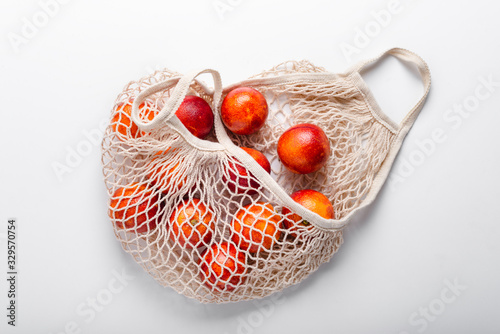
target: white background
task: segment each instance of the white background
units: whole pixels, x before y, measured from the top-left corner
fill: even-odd
[[[6,273],[6,222],[11,216],[18,219],[18,327],[6,326],[7,285],[5,279],[0,280],[0,332],[5,333],[301,333],[500,333],[500,239],[500,151],[500,86],[488,92],[479,78],[500,82],[499,9],[498,1],[456,1],[402,0],[384,28],[377,24],[372,12],[387,10],[390,1],[266,1],[262,0],[180,1],[121,1],[73,0],[61,5],[45,23],[38,1],[0,0],[0,134],[0,220],[0,269]],[[336,256],[301,284],[265,301],[220,305],[202,305],[156,283],[123,252],[114,237],[106,212],[107,200],[102,178],[99,145],[91,144],[88,152],[59,178],[53,167],[55,163],[66,164],[71,151],[88,144],[86,132],[96,133],[102,120],[107,118],[115,98],[125,84],[164,66],[182,72],[195,68],[211,67],[220,71],[225,85],[245,78],[284,61],[306,59],[333,72],[342,72],[355,63],[396,45],[419,53],[428,63],[434,79],[431,94],[417,122],[408,135],[389,178],[374,204],[355,219],[345,232],[345,242]],[[364,76],[384,110],[399,121],[423,93],[418,77],[392,58]],[[114,283],[114,271],[124,271],[132,278],[91,320],[87,299],[106,296],[109,283]],[[21,36],[25,18],[32,23],[35,15],[41,26],[16,47],[11,42],[13,34]],[[459,117],[453,110],[454,105],[468,104],[472,111]],[[434,130],[443,130],[440,143],[428,144]],[[348,58],[340,47],[349,44],[359,49]],[[355,40],[360,30],[370,30],[368,41]],[[455,294],[447,288],[447,282],[462,286]],[[231,7],[223,12],[214,7],[221,3]],[[484,97],[480,100],[473,96],[478,92]]]

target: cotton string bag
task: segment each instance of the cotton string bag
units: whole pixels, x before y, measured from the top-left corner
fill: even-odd
[[[102,143],[103,174],[110,199],[109,213],[116,237],[124,249],[160,284],[204,303],[223,303],[262,298],[300,282],[324,263],[329,261],[343,242],[342,231],[356,213],[372,203],[384,183],[404,139],[422,108],[430,88],[431,77],[428,67],[420,57],[406,49],[394,48],[373,59],[360,63],[344,74],[333,74],[306,61],[288,61],[248,79],[223,88],[219,72],[209,69],[183,75],[167,70],[160,71],[128,84],[117,98]],[[359,72],[387,54],[416,66],[424,83],[424,96],[399,124],[390,119],[380,108]],[[279,136],[291,126],[303,123],[315,124],[325,131],[330,143],[331,154],[325,166],[315,173],[301,175],[290,172],[280,162],[276,153]],[[237,136],[226,129],[220,117],[220,103],[228,92],[237,87],[252,87],[264,94],[269,106],[269,116],[264,126],[253,135]],[[200,96],[210,104],[214,113],[214,132],[205,140],[201,140],[190,133],[174,114],[187,94]],[[301,189],[314,189],[326,195],[334,207],[335,219],[325,219],[290,199],[290,194]],[[268,173],[240,147],[249,147],[264,153],[272,164],[272,173]],[[182,217],[190,219],[207,222],[204,228],[176,227],[174,222]],[[298,215],[310,225],[295,224],[293,231],[282,224],[294,214]],[[213,81],[213,89],[196,78],[202,74],[211,74]],[[238,166],[248,170],[247,176],[234,174]],[[192,231],[190,241],[181,231]],[[283,214],[283,208],[291,209],[291,214]]]

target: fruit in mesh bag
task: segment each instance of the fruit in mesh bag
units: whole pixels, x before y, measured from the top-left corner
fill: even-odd
[[[277,150],[279,157],[284,166],[291,171],[298,174],[306,174],[316,172],[325,165],[330,155],[330,146],[329,139],[321,128],[315,125],[306,123],[293,126],[288,129],[279,137]]]
[[[177,242],[183,247],[190,248],[196,248],[210,243],[215,227],[215,223],[213,217],[213,210],[198,199],[196,198],[190,200],[185,200],[177,206],[170,216],[170,224],[171,230],[170,237],[172,241]]]
[[[114,193],[111,198],[108,214],[112,221],[114,221],[116,227],[131,232],[144,233],[152,231],[156,228],[158,217],[160,211],[160,198],[145,186],[135,183],[122,187],[118,188]]]
[[[114,132],[118,134],[118,138],[122,140],[126,138],[138,138],[144,134],[132,120],[131,115],[132,109],[133,99],[129,99],[129,102],[121,102],[117,104],[114,111],[114,115],[111,121],[112,128]],[[151,121],[158,112],[154,107],[153,103],[146,101],[139,106],[139,115],[143,115],[147,120]]]
[[[260,188],[260,185],[256,178],[242,165],[239,163],[230,161],[226,169],[226,173],[222,176],[223,181],[227,186],[231,192],[239,194],[248,193],[246,194],[252,195],[257,193],[256,189]],[[243,147],[242,149],[250,155],[269,174],[271,171],[271,166],[265,155],[258,151],[250,148]],[[229,175],[229,178],[225,175]]]
[[[205,138],[210,132],[214,123],[214,116],[211,107],[205,100],[200,97],[192,95],[186,96],[175,114],[187,129],[195,136],[201,139]]]
[[[281,220],[281,216],[276,213],[272,205],[268,203],[258,202],[254,204],[248,204],[237,212],[232,222],[232,240],[240,249],[248,251],[252,253],[256,253],[261,250],[269,250],[275,245],[281,234],[280,226]]]
[[[150,162],[146,164],[145,168],[146,168],[148,179],[153,186],[159,188],[164,193],[166,193],[182,189],[187,179],[186,171],[183,171],[181,166],[185,159],[178,153],[176,153],[176,149],[169,148],[166,150],[157,152]]]
[[[310,189],[306,189],[295,192],[290,197],[296,202],[300,204],[309,210],[316,213],[326,219],[334,219],[334,209],[328,198],[320,192]],[[297,214],[292,212],[289,208],[284,207],[282,210],[282,214],[284,217],[284,225],[290,232],[290,236],[296,237],[298,229],[300,228],[310,229],[314,227],[307,221],[302,219],[302,217]]]
[[[232,90],[227,94],[222,103],[221,108],[221,115],[223,122],[229,130],[238,135],[249,135],[259,130],[264,124],[268,116],[268,105],[264,96],[258,91],[249,87],[241,87]]]
[[[230,242],[223,242],[221,243],[217,243],[206,249],[201,255],[199,262],[201,280],[210,288],[216,288],[220,290],[232,291],[239,285],[243,283],[246,279],[245,275],[247,270],[246,259],[246,255]]]

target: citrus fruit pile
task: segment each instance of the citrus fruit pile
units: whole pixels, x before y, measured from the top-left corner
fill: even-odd
[[[221,222],[221,212],[195,194],[204,189],[178,194],[183,188],[195,189],[189,182],[189,171],[184,167],[186,159],[181,148],[169,147],[145,158],[142,167],[145,172],[141,182],[134,182],[118,187],[112,194],[109,207],[109,216],[117,229],[133,235],[148,236],[148,242],[162,231],[167,231],[168,241],[172,246],[185,252],[196,250],[196,268],[189,268],[198,273],[199,280],[212,291],[232,291],[244,283],[253,263],[261,256],[266,257],[274,247],[282,247],[284,240],[299,244],[302,233],[316,227],[287,207],[278,208],[260,198],[258,194],[265,190],[257,178],[237,159],[230,160],[223,166],[219,185],[222,192],[227,191],[231,196],[246,198],[245,205],[236,205],[226,222],[230,227],[222,238],[217,237],[217,227]],[[330,142],[324,131],[316,125],[304,123],[291,126],[282,133],[277,143],[276,154],[284,167],[293,174],[310,174],[318,171],[327,163],[331,153]],[[268,118],[269,106],[263,94],[252,87],[240,87],[227,92],[220,107],[220,116],[225,126],[236,136],[257,136]],[[205,139],[211,134],[214,123],[214,114],[208,101],[197,95],[187,95],[175,114],[189,132],[198,139]],[[132,120],[132,97],[125,103],[118,103],[113,112],[111,123],[112,134],[120,141],[138,140],[151,134],[140,130]],[[325,195],[312,189],[298,189],[289,196],[296,202],[325,219],[333,219],[335,215],[332,203]],[[272,174],[272,166],[265,154],[252,147],[240,147],[268,174]],[[139,114],[142,119],[151,121],[160,111],[155,102],[147,100],[139,106]],[[174,206],[169,199],[177,196],[181,197]]]
[[[212,68],[182,74],[165,69],[128,83],[116,98],[102,142],[103,176],[109,198],[109,214],[115,235],[124,250],[158,283],[204,303],[225,303],[262,298],[299,283],[331,259],[343,243],[343,230],[356,214],[373,202],[386,180],[405,137],[422,108],[430,88],[430,72],[424,61],[408,50],[393,48],[377,58],[362,62],[344,73],[332,73],[305,60],[284,62],[241,81],[224,87],[220,73]],[[426,88],[424,96],[400,123],[395,122],[380,108],[360,72],[378,61],[384,55],[390,55],[417,66]],[[208,86],[197,77],[210,74],[214,86]]]

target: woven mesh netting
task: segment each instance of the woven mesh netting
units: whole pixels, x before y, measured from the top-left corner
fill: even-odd
[[[227,150],[217,147],[212,150],[195,147],[167,124],[145,132],[133,123],[130,115],[133,100],[148,87],[180,75],[166,70],[128,84],[117,98],[102,144],[102,158],[105,183],[110,197],[109,212],[116,236],[123,248],[160,284],[171,287],[180,293],[205,303],[232,302],[264,297],[301,281],[330,259],[343,242],[341,229],[326,230],[311,223],[307,226],[292,218],[296,211],[288,209],[293,201],[277,195],[276,186],[290,194],[301,189],[314,189],[326,195],[333,205],[336,219],[344,217],[362,202],[387,154],[394,135],[373,116],[363,95],[347,76],[338,76],[323,80],[269,80],[300,73],[327,73],[324,69],[304,61],[284,63],[249,80],[247,84],[263,93],[269,105],[269,114],[266,124],[257,133],[246,136],[228,135],[236,146],[253,148],[263,153],[270,161],[273,184],[263,182],[247,170],[245,164]],[[301,175],[290,172],[280,163],[276,152],[279,136],[291,126],[299,123],[312,123],[323,129],[330,140],[331,155],[326,165],[315,173]],[[165,105],[172,92],[171,88],[149,96],[139,107],[139,118],[145,122],[151,121]],[[200,96],[211,105],[216,118],[219,106],[213,106],[213,93],[194,80],[190,88],[190,94]],[[206,140],[218,142],[214,131]]]

